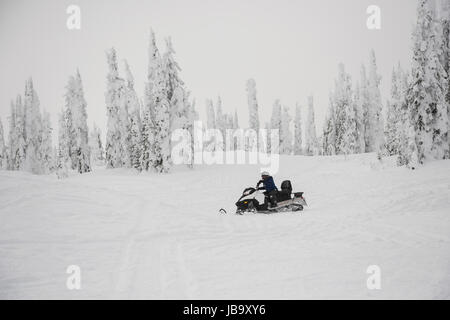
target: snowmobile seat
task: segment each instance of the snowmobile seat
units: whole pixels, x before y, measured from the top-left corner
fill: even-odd
[[[292,190],[292,186],[290,181],[288,180],[286,180],[282,182],[280,191],[278,191],[277,198],[278,202],[289,200],[291,199]]]
[[[287,193],[290,194],[292,193],[292,186],[290,180],[287,180],[283,181],[281,185],[281,189],[282,191]]]

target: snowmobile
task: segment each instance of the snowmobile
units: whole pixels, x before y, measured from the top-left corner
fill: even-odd
[[[242,215],[245,213],[265,213],[267,214],[279,212],[291,212],[302,211],[307,204],[306,200],[303,196],[304,192],[292,192],[292,186],[290,180],[285,180],[281,185],[281,190],[277,192],[276,198],[277,198],[277,207],[270,207],[269,202],[266,198],[263,192],[254,187],[247,188],[243,191],[242,195],[236,203],[236,214]],[[218,212],[227,213],[223,208]]]

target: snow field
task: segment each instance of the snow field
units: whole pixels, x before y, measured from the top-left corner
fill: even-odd
[[[284,179],[292,180],[294,191],[304,191],[309,206],[301,213],[237,216],[233,214],[235,202],[244,188],[255,184],[259,177],[259,167],[250,165],[226,165],[202,166],[192,170],[177,168],[169,175],[139,174],[131,170],[97,168],[94,172],[80,175],[74,173],[66,180],[57,180],[55,176],[36,176],[21,172],[0,171],[0,298],[94,299],[98,298],[203,299],[283,299],[339,298],[386,299],[398,298],[415,299],[450,298],[450,196],[450,161],[435,161],[415,171],[395,167],[393,158],[379,163],[372,154],[348,156],[318,157],[281,156],[280,172],[274,176],[278,187]],[[368,290],[366,268],[377,264],[381,270],[381,290]],[[68,265],[78,265],[81,269],[81,290],[67,290]],[[220,207],[227,209],[229,215],[218,215]]]

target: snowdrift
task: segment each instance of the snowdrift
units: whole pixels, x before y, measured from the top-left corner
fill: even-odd
[[[378,162],[373,154],[344,157],[313,157],[281,156],[280,171],[274,177],[277,184],[289,178],[295,190],[304,191],[309,205],[304,212],[267,215],[218,215],[220,207],[233,211],[236,198],[245,187],[256,184],[260,168],[252,165],[228,165],[200,166],[192,170],[181,167],[166,175],[138,174],[131,170],[108,170],[100,168],[91,173],[80,175],[73,173],[69,179],[57,180],[55,176],[36,176],[20,172],[0,171],[0,299],[47,299],[143,298],[158,299],[287,299],[338,298],[387,299],[396,298],[415,299],[450,298],[450,161],[436,161],[414,171],[396,167],[392,158]],[[78,265],[81,270],[81,290],[69,290],[66,285],[69,265]],[[367,286],[367,267],[378,265],[381,272],[381,290],[369,290]]]

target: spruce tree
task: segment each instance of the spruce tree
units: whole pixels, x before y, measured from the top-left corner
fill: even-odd
[[[323,136],[322,147],[324,155],[336,155],[336,124],[335,117],[336,117],[333,100],[332,94],[330,92],[329,97],[329,109],[325,121],[323,128]]]
[[[305,153],[308,155],[317,155],[318,153],[318,143],[316,133],[315,119],[314,110],[313,96],[309,96],[308,99],[308,113],[306,126],[305,137]]]
[[[214,107],[213,103],[211,99],[207,99],[206,102],[206,108],[207,124],[207,128],[210,129],[216,129],[216,119]]]
[[[443,159],[448,153],[448,142],[447,138],[448,128],[448,118],[447,107],[444,97],[445,88],[444,87],[445,71],[439,59],[439,55],[441,42],[439,40],[439,29],[435,22],[435,13],[429,0],[419,0],[417,11],[417,24],[413,36],[412,82],[407,94],[407,98],[408,108],[410,112],[410,118],[414,127],[415,137],[418,153],[418,162],[422,163],[428,159]]]
[[[85,99],[81,76],[78,70],[74,76],[70,76],[66,89],[65,99],[67,120],[69,131],[69,154],[71,161],[71,168],[81,173],[89,172],[91,170],[90,161],[90,153],[88,141],[89,136],[87,122],[87,104]]]
[[[235,110],[233,120],[233,129],[238,129],[239,127],[239,122],[238,117],[237,110]]]
[[[40,111],[39,109],[40,103],[31,78],[29,78],[26,82],[25,88],[24,101],[25,132],[26,153],[25,154],[25,170],[35,174],[42,174],[43,172],[41,153],[42,125],[42,121]]]
[[[289,108],[285,105],[282,110],[280,128],[280,154],[290,155],[292,150],[292,134],[290,128],[290,124],[292,119],[289,113]]]
[[[393,155],[398,154],[400,145],[400,137],[399,133],[400,123],[399,124],[400,118],[401,96],[399,86],[399,80],[401,80],[401,74],[397,74],[400,70],[395,70],[395,68],[392,72],[391,87],[391,100],[387,102],[387,108],[388,106],[385,132],[386,142],[386,148],[388,155]]]
[[[10,104],[9,128],[8,149],[8,169],[11,170],[17,170],[16,165],[18,149],[18,138],[16,134],[17,117],[16,112],[16,106],[13,100],[12,100]]]
[[[373,129],[371,117],[372,117],[370,96],[369,89],[369,85],[366,72],[366,69],[364,65],[361,65],[360,74],[359,99],[359,103],[361,107],[363,116],[363,127],[362,131],[364,132],[364,144],[365,150],[361,152],[371,152],[374,150],[373,133]]]
[[[52,137],[52,132],[53,130],[50,119],[50,114],[44,110],[42,124],[42,135],[41,154],[43,173],[48,174],[54,170],[53,148]]]
[[[249,114],[249,129],[256,131],[256,140],[250,141],[249,139],[247,142],[247,150],[251,149],[254,145],[258,146],[258,141],[257,136],[259,133],[260,124],[259,126],[259,112],[258,107],[256,87],[256,83],[254,79],[248,79],[246,86],[247,94],[247,98]]]
[[[352,88],[350,75],[345,72],[345,68],[343,64],[340,64],[338,78],[335,82],[335,89],[333,101],[335,109],[336,143],[336,154],[351,154],[355,152],[357,143],[355,137],[356,125],[354,109],[354,105],[352,99]]]
[[[2,122],[0,118],[0,170],[2,169],[6,170],[7,168],[8,160],[7,149],[5,143],[4,132]]]
[[[70,129],[68,125],[68,113],[67,109],[62,110],[59,116],[58,144],[57,158],[56,165],[56,173],[59,179],[62,179],[68,177],[68,170],[70,159],[69,149],[70,145]]]
[[[148,49],[149,55],[147,79],[145,86],[144,103],[142,121],[142,137],[143,141],[142,160],[142,167],[146,170],[153,170],[156,162],[155,135],[156,130],[155,113],[155,105],[154,88],[156,80],[156,74],[159,67],[160,69],[161,57],[158,49],[156,43],[155,35],[152,29],[150,31],[149,47]]]
[[[365,147],[365,116],[363,104],[361,95],[361,91],[359,83],[355,87],[353,102],[354,102],[354,109],[356,126],[355,137],[356,140],[355,153],[364,153],[366,148]]]
[[[370,125],[370,143],[369,147],[371,152],[377,152],[379,157],[383,153],[384,141],[383,117],[382,112],[383,105],[382,107],[381,95],[379,87],[381,81],[381,77],[378,73],[377,68],[377,64],[374,50],[371,50],[370,54],[369,75],[368,82],[369,102],[369,111],[368,113]]]
[[[301,106],[297,102],[296,107],[295,117],[294,124],[294,154],[297,155],[301,155],[302,153],[302,127]]]
[[[105,98],[107,114],[107,128],[105,149],[106,157],[106,164],[107,168],[117,168],[122,166],[122,150],[121,143],[122,139],[121,134],[121,125],[119,116],[120,108],[120,102],[119,89],[121,85],[118,70],[116,52],[114,48],[111,48],[107,53],[108,72],[107,79],[107,90],[105,94]]]
[[[16,99],[15,108],[15,125],[14,130],[16,141],[16,147],[15,151],[14,156],[13,170],[25,170],[26,157],[26,153],[27,145],[25,133],[25,113],[23,104],[22,99],[19,94]]]
[[[152,100],[151,104],[154,111],[153,131],[154,135],[154,154],[153,169],[160,173],[168,173],[172,165],[171,160],[170,138],[171,130],[171,106],[168,97],[169,90],[167,85],[168,79],[168,75],[161,59],[158,53],[158,57],[153,66],[152,76],[151,95]]]
[[[175,130],[182,129],[186,137],[193,131],[193,122],[196,116],[189,99],[189,93],[186,89],[184,83],[179,76],[180,68],[174,57],[175,53],[170,37],[166,39],[166,51],[164,55],[164,61],[163,66],[165,71],[167,84],[166,83],[167,98],[170,104],[170,130],[171,134]],[[192,162],[193,158],[191,153],[183,153],[184,163],[188,163],[188,166],[192,167]]]
[[[447,115],[449,122],[447,137],[450,151],[450,2],[442,0],[441,3],[441,8],[442,40],[442,49],[443,51],[441,57],[442,61],[441,62],[447,75],[446,79],[447,83],[446,88],[445,99],[447,106]],[[450,154],[449,154],[447,158],[450,158]]]
[[[90,130],[90,134],[89,143],[91,159],[91,165],[103,165],[105,160],[104,153],[103,145],[101,135],[101,131],[97,126],[94,122],[94,124],[92,130]]]
[[[124,61],[127,84],[126,91],[126,108],[129,113],[129,138],[130,166],[141,172],[144,169],[142,164],[143,150],[142,129],[141,112],[140,103],[136,92],[134,88],[134,79],[127,61]]]
[[[281,109],[281,105],[279,100],[278,99],[276,99],[273,105],[271,118],[270,125],[271,130],[278,130],[279,142],[278,140],[279,151],[281,154],[281,135],[282,137],[281,128],[281,120],[282,122],[281,116],[282,118]],[[272,145],[272,141],[270,138],[269,140],[271,144],[270,147],[270,151],[274,153],[274,147],[276,147]]]
[[[259,130],[259,115],[258,104],[256,94],[257,94],[256,89],[256,83],[254,79],[249,79],[247,82],[247,96],[249,112],[249,128],[254,130],[257,131]]]

